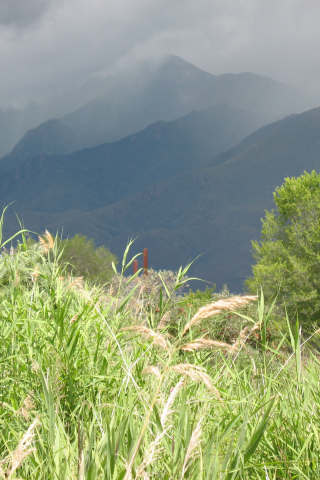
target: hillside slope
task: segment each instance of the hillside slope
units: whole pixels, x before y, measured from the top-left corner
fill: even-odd
[[[137,192],[157,182],[200,166],[217,154],[235,145],[249,133],[267,121],[268,117],[223,105],[200,111],[195,111],[172,122],[158,122],[148,127],[143,131],[116,142],[89,149],[85,149],[65,156],[30,155],[31,147],[41,145],[36,141],[41,135],[44,147],[57,147],[50,135],[44,135],[39,126],[34,132],[35,142],[30,141],[32,132],[28,133],[24,142],[0,162],[0,170],[5,170],[14,165],[18,165],[9,171],[2,171],[0,179],[0,200],[5,203],[15,202],[15,208],[26,211],[39,211],[51,213],[74,208],[87,211],[116,202]],[[55,124],[53,130],[51,121],[47,123],[49,129],[60,135],[61,124]]]
[[[148,125],[158,120],[171,120],[184,115],[195,109],[200,110],[212,106],[222,104],[251,111],[258,114],[265,114],[270,115],[269,123],[277,118],[281,118],[292,113],[297,113],[312,107],[312,102],[302,93],[289,86],[266,77],[250,73],[214,75],[207,73],[178,57],[170,55],[165,61],[155,68],[150,68],[144,71],[144,77],[137,75],[130,83],[125,79],[112,89],[112,94],[93,100],[77,110],[62,117],[61,121],[74,130],[77,134],[80,140],[78,148],[97,145],[102,143],[116,140],[143,129]]]
[[[33,129],[28,130],[26,133],[8,155],[0,159],[0,169],[9,169],[19,164],[31,156],[43,154],[52,155],[61,155],[74,151],[78,142],[77,136],[72,129],[57,119],[53,119],[45,122]]]
[[[157,268],[176,268],[203,253],[194,265],[192,273],[207,280],[220,284],[227,282],[233,291],[241,291],[243,279],[250,274],[252,261],[250,252],[252,239],[259,238],[260,230],[260,220],[265,210],[273,207],[272,193],[277,186],[282,184],[285,177],[301,175],[305,171],[320,170],[320,109],[318,108],[265,127],[247,137],[237,147],[216,157],[200,168],[169,177],[115,203],[88,212],[72,209],[58,213],[20,212],[26,226],[37,231],[46,228],[53,231],[63,227],[65,235],[80,232],[96,239],[97,244],[105,244],[118,255],[122,254],[128,238],[139,236],[133,248],[132,254],[148,246],[151,265]],[[15,230],[13,216],[7,215],[6,233]],[[80,201],[83,191],[78,191]]]
[[[194,110],[201,110],[215,105],[224,104],[262,114],[270,115],[269,122],[292,113],[298,113],[315,105],[315,101],[309,98],[303,93],[289,86],[266,77],[250,73],[214,75],[204,71],[176,56],[169,56],[160,62],[142,62],[113,76],[95,75],[78,85],[74,85],[69,90],[57,92],[41,104],[33,102],[23,108],[13,108],[0,112],[0,156],[7,155],[27,131],[50,119],[57,118],[76,135],[76,144],[71,148],[75,151],[84,148],[115,141],[142,130],[152,123],[160,120],[169,121],[185,115]],[[59,153],[69,153],[69,147]],[[58,153],[43,151],[33,153]]]

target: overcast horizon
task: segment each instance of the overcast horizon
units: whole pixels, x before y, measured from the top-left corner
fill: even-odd
[[[284,0],[280,2],[257,0],[197,0],[89,0],[28,0],[28,6],[24,0],[0,0],[0,58],[1,64],[0,87],[0,106],[4,108],[20,105],[52,95],[60,89],[70,88],[82,82],[91,75],[101,72],[111,73],[141,60],[157,58],[169,54],[177,55],[200,68],[214,74],[250,72],[266,76],[304,90],[320,98],[320,68],[318,60],[318,49],[320,45],[320,31],[317,27],[320,19],[320,3],[313,0]]]

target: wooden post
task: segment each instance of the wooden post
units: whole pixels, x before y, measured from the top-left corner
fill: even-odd
[[[137,273],[138,269],[138,260],[134,260],[133,263],[133,274]]]
[[[146,247],[143,251],[144,270],[144,275],[147,275],[148,273],[148,250]]]

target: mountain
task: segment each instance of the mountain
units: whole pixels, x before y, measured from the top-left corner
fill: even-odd
[[[54,119],[45,122],[33,129],[28,130],[26,133],[9,154],[4,157],[0,160],[0,168],[11,168],[17,165],[32,156],[41,154],[54,155],[59,155],[68,153],[74,151],[78,140],[77,135],[73,132],[71,128],[65,125],[61,121]]]
[[[54,232],[63,227],[65,236],[80,232],[96,239],[96,244],[105,244],[118,255],[122,255],[128,238],[139,236],[132,247],[132,255],[145,247],[149,248],[150,263],[153,267],[174,269],[201,254],[192,268],[191,274],[220,285],[226,282],[233,291],[241,291],[244,278],[251,273],[251,240],[259,238],[261,226],[260,220],[265,210],[273,207],[272,191],[283,182],[285,177],[302,175],[304,171],[320,170],[320,107],[266,126],[248,136],[234,148],[217,156],[198,168],[176,174],[156,183],[141,182],[140,191],[131,192],[123,199],[85,212],[78,206],[55,213],[47,211],[23,210],[22,206],[16,209],[27,227],[35,231],[43,231],[45,227]],[[8,214],[5,221],[6,235],[17,229],[15,217]],[[75,186],[70,195],[78,193],[79,205],[86,194],[84,188]],[[12,179],[11,188],[18,192],[21,186],[18,179]],[[36,196],[32,182],[29,191],[29,197]],[[46,192],[39,192],[41,202],[46,202]],[[94,183],[90,188],[92,193]],[[26,195],[26,189],[21,198]],[[3,203],[8,197],[3,197]]]
[[[250,73],[215,75],[205,72],[178,57],[170,56],[159,62],[144,62],[113,75],[106,76],[96,75],[68,90],[62,90],[41,104],[33,102],[21,109],[16,108],[0,112],[0,156],[7,154],[27,131],[52,118],[59,118],[63,125],[70,128],[76,136],[76,142],[73,146],[74,150],[115,141],[142,130],[152,123],[160,120],[169,121],[185,115],[194,110],[200,110],[216,105],[223,104],[265,115],[270,115],[269,122],[292,113],[298,113],[315,105],[314,101],[295,89],[266,77]],[[62,152],[68,153],[69,149]]]
[[[195,109],[199,110],[212,106],[222,104],[251,111],[258,114],[265,114],[270,115],[270,121],[311,108],[312,102],[302,93],[289,86],[266,77],[250,73],[214,75],[205,72],[176,56],[171,56],[158,66],[151,66],[145,71],[143,80],[138,74],[129,85],[126,80],[119,83],[107,97],[94,99],[79,109],[62,117],[61,121],[76,132],[80,140],[78,147],[94,146],[102,143],[116,140],[143,129],[148,125],[158,120],[171,120],[184,115]]]
[[[234,146],[248,134],[268,121],[269,116],[256,114],[224,105],[221,105],[200,111],[194,111],[187,115],[171,122],[156,122],[141,132],[118,141],[89,149],[84,149],[65,156],[49,156],[41,153],[55,153],[64,146],[68,149],[74,140],[74,133],[66,128],[57,120],[48,122],[26,134],[9,156],[4,157],[0,163],[0,200],[5,203],[15,202],[15,207],[21,210],[38,211],[50,213],[75,208],[86,211],[119,201],[157,182],[200,166],[215,155]]]

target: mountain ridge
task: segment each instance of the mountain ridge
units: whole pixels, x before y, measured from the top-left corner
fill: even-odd
[[[145,248],[149,248],[150,264],[156,268],[168,268],[175,269],[202,254],[190,270],[193,275],[218,284],[227,283],[233,291],[241,291],[243,279],[250,274],[252,261],[250,250],[251,240],[260,238],[260,220],[265,210],[273,207],[273,190],[283,183],[285,177],[301,175],[304,171],[320,170],[320,107],[278,122],[271,127],[267,125],[243,140],[237,147],[214,158],[198,168],[175,175],[147,187],[114,203],[87,212],[71,209],[59,213],[18,212],[27,227],[35,231],[46,228],[53,231],[63,227],[65,234],[83,233],[96,239],[97,244],[105,244],[117,255],[122,256],[128,238],[138,237],[132,248],[132,255]],[[14,220],[9,214],[6,234],[10,233]],[[228,159],[222,161],[228,153]],[[245,146],[239,149],[242,142]]]
[[[33,102],[23,109],[10,109],[4,112],[0,110],[0,155],[6,155],[30,128],[34,128],[51,118],[58,118],[67,127],[71,128],[77,137],[76,150],[118,140],[143,129],[158,120],[169,121],[185,115],[194,109],[199,110],[222,103],[226,103],[233,107],[271,115],[270,121],[276,118],[281,118],[292,113],[298,113],[314,106],[314,100],[310,99],[303,93],[287,85],[259,75],[250,73],[213,75],[200,69],[178,57],[169,56],[161,62],[145,62],[114,77],[95,76],[67,91],[58,93],[42,105]]]

